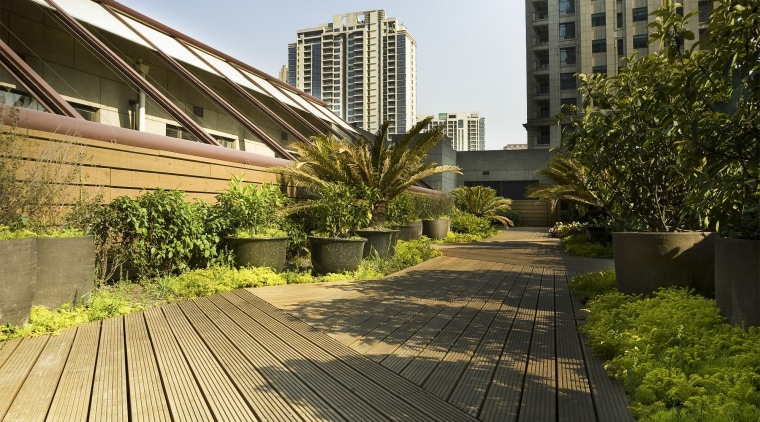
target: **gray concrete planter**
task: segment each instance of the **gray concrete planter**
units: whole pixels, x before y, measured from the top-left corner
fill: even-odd
[[[614,232],[613,237],[613,250],[618,290],[627,294],[642,294],[649,295],[659,288],[672,286],[692,288],[698,293],[708,297],[714,297],[714,246],[717,235],[713,233],[693,232]]]
[[[285,267],[286,262],[287,248],[289,237],[259,238],[249,238],[231,237],[226,239],[228,240],[232,249],[235,258],[235,262],[238,267],[268,267],[279,272]]]
[[[421,238],[423,229],[422,220],[418,220],[409,223],[409,224],[398,227],[399,232],[398,239],[406,241],[411,240],[416,240]]]
[[[0,285],[0,324],[20,325],[28,321],[35,294],[37,257],[36,238],[23,239],[7,240],[0,241]]]
[[[432,220],[422,220],[423,229],[422,234],[434,240],[440,240],[444,239],[447,235],[450,229],[450,219],[436,219]]]
[[[399,230],[359,230],[355,233],[360,236],[367,239],[367,241],[364,245],[363,254],[363,258],[366,258],[376,253],[381,258],[391,258],[395,253],[395,249],[398,237]]]
[[[79,237],[59,238],[36,238],[37,256],[37,279],[34,297],[34,305],[41,305],[53,309],[57,308],[64,304],[82,300],[83,295],[93,290],[95,279],[95,245],[93,236],[83,236]]]
[[[715,242],[715,297],[717,306],[730,323],[735,325],[760,326],[760,240],[751,240],[718,238]]]
[[[355,271],[362,261],[364,246],[367,240],[366,238],[345,239],[337,238],[327,238],[310,236],[309,239],[312,265],[316,273],[320,274],[335,273],[342,273],[348,271]]]

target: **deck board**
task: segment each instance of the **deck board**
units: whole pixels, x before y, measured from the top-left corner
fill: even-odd
[[[567,285],[570,275],[611,266],[611,261],[569,258],[560,253],[556,239],[548,239],[544,230],[520,229],[506,232],[488,241],[461,245],[440,245],[445,255],[379,280],[280,286],[240,290],[165,306],[64,331],[61,335],[12,340],[0,348],[0,420],[83,420],[352,421],[633,421],[623,389],[606,375],[599,360],[593,356],[577,328],[584,323],[585,313]]]

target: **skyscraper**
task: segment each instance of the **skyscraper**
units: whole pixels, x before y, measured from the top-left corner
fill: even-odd
[[[561,126],[556,124],[555,118],[560,112],[563,104],[579,104],[577,73],[603,73],[614,76],[624,64],[622,58],[632,54],[645,55],[657,48],[656,44],[648,45],[649,33],[652,29],[647,27],[653,18],[650,14],[662,6],[662,0],[526,0],[527,113],[528,148],[549,148],[559,146],[561,138]],[[704,35],[701,30],[712,9],[712,1],[702,0],[681,0],[680,13],[685,14],[697,11],[697,15],[689,19],[689,28],[695,35],[695,40],[685,40],[687,49]]]
[[[332,22],[297,31],[297,41],[288,45],[288,83],[326,102],[331,110],[348,122],[369,132],[375,132],[385,120],[391,122],[389,134],[403,134],[416,123],[416,43],[404,26],[394,18],[386,18],[384,10],[373,10],[333,16]]]
[[[485,119],[476,112],[469,113],[440,113],[431,120],[431,127],[444,126],[446,136],[451,139],[453,149],[457,151],[480,151],[485,149]]]

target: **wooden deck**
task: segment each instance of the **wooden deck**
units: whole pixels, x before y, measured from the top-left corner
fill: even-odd
[[[606,377],[599,361],[590,355],[575,327],[584,316],[566,285],[571,274],[612,266],[611,261],[571,259],[559,253],[556,240],[546,238],[543,230],[511,230],[485,243],[443,247],[445,255],[379,281],[280,286],[245,290],[170,305],[69,330],[57,335],[10,341],[0,351],[0,420],[141,420],[300,421],[304,420],[503,421],[632,421],[623,390]]]

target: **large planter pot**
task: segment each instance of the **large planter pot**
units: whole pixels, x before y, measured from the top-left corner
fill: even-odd
[[[422,234],[434,240],[439,240],[444,239],[447,235],[450,229],[450,219],[434,219],[432,220],[423,220],[422,223],[423,227]]]
[[[367,239],[367,241],[364,245],[363,254],[363,258],[366,258],[376,253],[381,258],[391,258],[395,253],[395,247],[397,242],[399,230],[359,230],[355,233],[360,236]]]
[[[79,237],[59,238],[36,238],[37,254],[37,280],[33,305],[41,305],[52,309],[60,307],[64,303],[74,303],[80,301],[85,293],[89,292],[94,288],[95,274],[95,245],[93,236],[83,236]]]
[[[6,240],[0,241],[0,280],[0,324],[20,325],[28,321],[33,302],[36,285],[36,273],[37,257],[36,238]]]
[[[338,273],[342,273],[348,271],[355,271],[359,266],[362,260],[364,245],[368,239],[360,238],[348,239],[316,237],[310,236],[309,239],[312,266],[317,274]]]
[[[714,297],[714,245],[717,234],[698,232],[614,232],[613,237],[613,250],[618,290],[624,293],[649,295],[659,288],[673,286],[691,288],[698,293],[708,297]]]
[[[411,240],[416,240],[421,238],[423,229],[423,225],[421,220],[417,220],[409,223],[409,224],[398,227],[399,232],[398,239],[406,241]]]
[[[235,262],[238,267],[269,267],[276,271],[281,271],[285,266],[286,262],[287,248],[289,237],[259,238],[249,238],[231,237],[226,239],[228,240],[235,258]]]
[[[754,240],[717,238],[715,242],[715,297],[717,306],[730,323],[736,325],[743,324],[747,326],[760,326],[760,253],[760,241]]]

